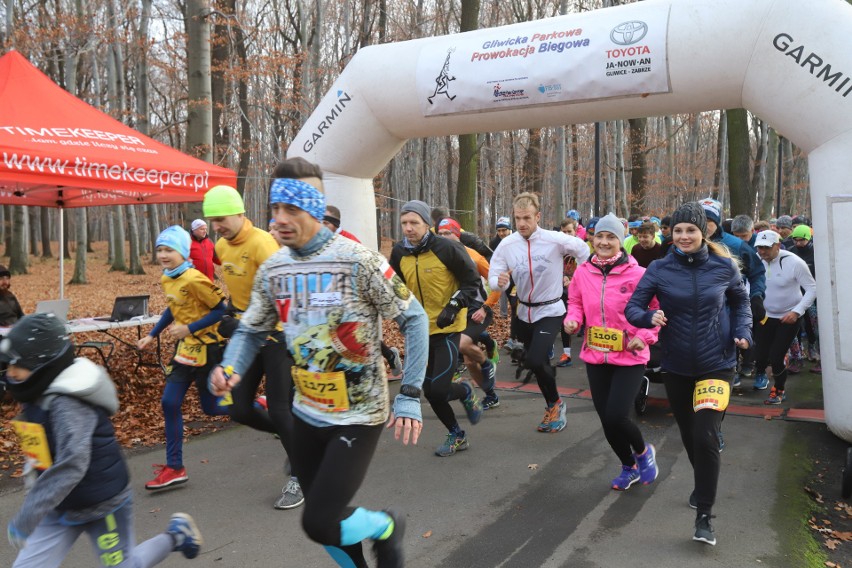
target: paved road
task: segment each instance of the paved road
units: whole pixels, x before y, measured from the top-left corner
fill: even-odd
[[[804,519],[808,513],[794,506],[775,508],[777,500],[786,499],[778,483],[782,445],[812,436],[831,436],[821,424],[728,415],[723,423],[727,445],[722,455],[722,475],[715,513],[718,546],[712,547],[691,541],[694,511],[686,505],[692,486],[692,472],[672,418],[664,407],[651,407],[641,421],[647,439],[657,445],[661,476],[653,486],[635,486],[623,494],[610,491],[609,482],[620,466],[605,441],[590,400],[569,398],[568,428],[560,434],[539,434],[535,428],[543,413],[543,402],[539,394],[515,391],[501,391],[502,406],[489,412],[477,427],[468,427],[471,448],[450,458],[437,458],[431,451],[443,438],[442,427],[425,404],[425,430],[418,447],[404,447],[385,435],[356,504],[371,508],[395,505],[408,513],[407,566],[416,568],[447,567],[585,567],[644,566],[784,567],[804,565],[783,555],[789,537],[776,531],[787,522]],[[148,538],[163,528],[173,510],[194,514],[205,536],[204,553],[190,565],[213,568],[272,567],[333,567],[322,548],[307,541],[300,528],[300,511],[276,511],[271,506],[282,486],[282,454],[278,441],[241,426],[188,442],[184,451],[191,482],[174,490],[151,494],[142,489],[150,474],[150,464],[164,459],[162,447],[129,458],[136,495],[137,538]],[[21,503],[21,491],[0,494],[0,519],[7,520]],[[87,543],[79,541],[65,565],[71,567],[93,566]],[[560,370],[560,386],[583,388],[582,365]],[[10,566],[13,557],[9,546],[0,546],[0,566]],[[182,556],[173,554],[162,566],[190,566]],[[748,391],[738,402],[759,405],[761,397]],[[504,363],[498,378],[511,381],[513,369]],[[652,384],[652,395],[662,396],[662,387]]]

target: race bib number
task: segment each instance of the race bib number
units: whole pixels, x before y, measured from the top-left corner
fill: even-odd
[[[341,412],[349,410],[349,402],[345,376],[344,372],[313,372],[293,367],[292,372],[295,386],[300,396],[301,402],[325,412]]]
[[[586,343],[588,347],[595,350],[608,352],[611,351],[623,351],[624,347],[624,334],[621,330],[603,327],[592,326],[587,328]]]
[[[207,348],[206,344],[198,343],[188,344],[182,339],[178,344],[176,353],[174,357],[174,361],[181,364],[194,367],[204,367],[207,361]]]
[[[32,463],[35,468],[42,471],[48,469],[52,464],[52,460],[45,430],[41,424],[14,420],[11,422],[20,440],[22,452]]]
[[[707,409],[723,412],[729,404],[730,390],[728,382],[720,379],[706,379],[696,383],[693,396],[693,406],[695,413],[700,410]]]

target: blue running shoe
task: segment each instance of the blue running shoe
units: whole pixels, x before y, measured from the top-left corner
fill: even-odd
[[[735,373],[735,374],[732,381],[731,386],[732,389],[737,389],[741,388],[742,384],[742,377],[739,373]]]
[[[654,481],[658,475],[658,468],[655,459],[655,447],[651,444],[646,444],[645,451],[641,454],[633,454],[638,467],[641,484],[648,485]]]
[[[463,431],[459,435],[449,432],[443,444],[436,449],[436,455],[443,457],[448,457],[453,455],[457,452],[466,450],[469,448],[469,444]]]
[[[775,388],[777,387],[772,387],[769,397],[764,401],[764,404],[769,405],[779,405],[786,400],[786,395],[784,390],[779,390]]]
[[[638,470],[635,466],[628,466],[622,465],[622,469],[621,474],[612,481],[612,489],[618,491],[625,491],[631,487],[634,484],[640,481],[640,474]]]
[[[469,384],[465,383],[464,385],[468,391],[468,395],[462,402],[468,418],[471,424],[475,425],[481,420],[483,409],[481,402],[476,395],[473,389]]]
[[[172,515],[166,532],[172,536],[175,542],[173,550],[182,552],[185,557],[189,559],[195,558],[198,554],[203,541],[201,534],[195,523],[193,518],[189,515],[184,513],[176,513]]]
[[[548,360],[552,360],[554,356],[554,350],[552,346],[551,346],[549,351],[548,352]]]
[[[754,384],[754,390],[763,390],[767,389],[769,384],[769,380],[766,373],[759,373],[755,375]]]
[[[489,392],[493,390],[496,382],[496,367],[490,360],[486,360],[481,366],[481,370],[484,384],[482,388],[484,391]]]
[[[482,403],[483,407],[483,410],[487,410],[498,407],[500,403],[499,399],[496,394],[491,394],[493,395],[488,395],[484,398]]]

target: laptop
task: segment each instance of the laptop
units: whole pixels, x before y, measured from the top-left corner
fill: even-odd
[[[70,299],[62,299],[58,300],[54,300],[38,301],[36,308],[35,313],[51,313],[67,322],[67,318],[70,306]]]
[[[148,316],[148,307],[149,295],[141,295],[137,296],[124,296],[116,297],[111,316],[92,318],[97,321],[121,322],[136,318]]]

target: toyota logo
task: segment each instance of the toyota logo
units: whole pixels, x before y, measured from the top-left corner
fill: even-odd
[[[620,24],[611,30],[610,37],[613,43],[626,46],[637,43],[643,39],[647,33],[648,27],[646,23],[641,21],[629,21]]]

